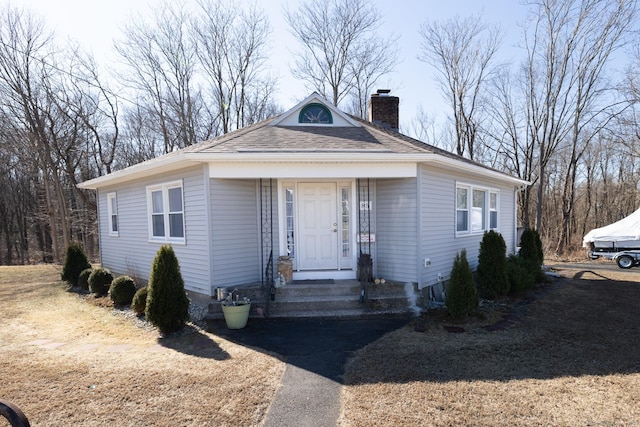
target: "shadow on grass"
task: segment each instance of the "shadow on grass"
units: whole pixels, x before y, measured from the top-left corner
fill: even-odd
[[[611,280],[610,278],[602,274],[592,270],[583,270],[576,272],[573,277],[573,279],[578,280],[583,279],[585,275],[590,274],[605,280]]]
[[[524,316],[520,315],[511,327],[492,331],[483,326],[465,327],[465,333],[448,333],[442,325],[431,325],[419,334],[408,328],[395,332],[357,353],[348,363],[345,380],[346,384],[405,383],[416,381],[444,382],[459,381],[505,381],[527,379],[545,380],[566,377],[640,374],[640,312],[637,305],[640,300],[640,283],[635,281],[593,280],[582,279],[582,274],[569,279],[561,278],[534,299]]]
[[[183,330],[158,339],[158,343],[164,347],[172,349],[178,352],[196,357],[217,360],[221,361],[230,359],[230,355],[218,346],[218,344],[211,338],[192,325],[187,324]]]

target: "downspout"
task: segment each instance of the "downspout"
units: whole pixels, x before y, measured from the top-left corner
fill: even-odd
[[[514,187],[514,225],[514,244],[513,246],[515,255],[519,252],[518,247],[518,227],[517,223],[518,213],[518,204],[517,202],[519,193],[525,190],[529,186],[528,185],[523,185],[519,187]]]
[[[101,227],[102,229],[102,223],[100,219],[101,215],[100,214],[100,189],[96,189],[96,216],[98,228],[98,236],[99,258],[100,266],[102,267],[104,266],[103,259],[103,245]]]

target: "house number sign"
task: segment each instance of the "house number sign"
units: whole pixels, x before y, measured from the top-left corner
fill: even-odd
[[[368,211],[372,210],[372,202],[370,201],[360,201],[360,210],[363,211]]]

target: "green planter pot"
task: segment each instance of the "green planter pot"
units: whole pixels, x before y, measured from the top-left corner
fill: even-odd
[[[245,327],[247,323],[251,306],[250,302],[245,304],[231,305],[222,305],[222,308],[226,324],[229,329],[240,329]]]

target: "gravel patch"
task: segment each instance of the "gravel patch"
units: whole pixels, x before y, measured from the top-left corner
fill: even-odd
[[[93,299],[92,304],[104,307],[111,307],[111,311],[114,315],[125,318],[135,324],[136,327],[146,330],[153,330],[157,328],[147,321],[144,315],[138,315],[128,306],[113,306],[111,301],[108,296],[102,297],[97,297],[86,290],[78,287],[71,287],[70,291],[76,293],[78,297],[86,301]],[[203,330],[207,327],[205,319],[208,312],[208,306],[191,301],[189,307],[189,317],[191,321],[187,322],[197,329]]]

